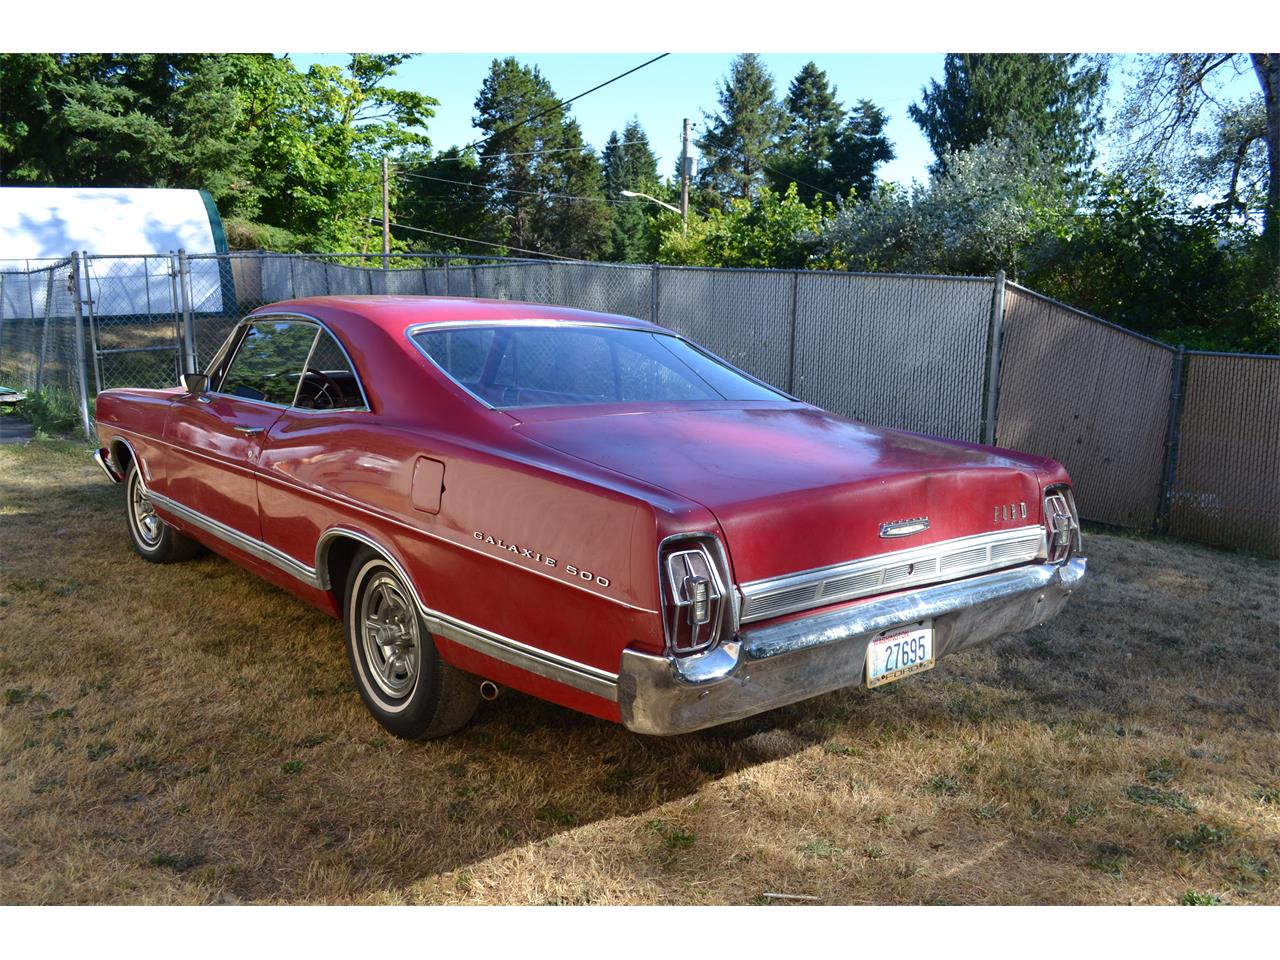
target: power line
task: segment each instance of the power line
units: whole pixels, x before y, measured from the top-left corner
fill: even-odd
[[[532,115],[519,122],[472,143],[464,151],[477,147],[500,135],[510,132],[533,121],[556,111],[598,90],[630,75],[671,54],[663,53],[633,68],[579,94],[538,113]]]
[[[647,204],[646,200],[621,200],[604,197],[590,197],[557,193],[518,190],[513,188],[506,188],[499,185],[491,185],[474,183],[399,171],[398,176],[446,183],[491,191],[500,190],[505,193],[526,195],[546,198],[576,200],[617,204]]]
[[[500,151],[493,155],[509,157],[538,156],[551,153],[591,151],[596,152],[594,148],[585,144],[580,147],[547,148],[540,150],[516,152],[504,152]],[[439,162],[460,162],[467,159],[463,156],[449,157],[438,155],[434,157],[405,160],[392,160],[398,166],[418,165]],[[608,144],[599,152],[603,153],[607,148],[642,144],[649,145],[647,140],[634,140],[632,141],[621,141],[616,144]]]
[[[474,239],[399,223],[393,223],[389,226],[393,228],[405,229],[475,244],[537,255],[563,261],[576,262],[587,262],[578,258],[574,258],[551,253]],[[371,223],[381,223],[381,220],[374,218],[368,218]]]

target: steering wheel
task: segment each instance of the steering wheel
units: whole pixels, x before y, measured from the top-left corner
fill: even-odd
[[[312,398],[312,407],[316,409],[329,409],[346,406],[346,399],[341,387],[337,380],[321,370],[309,367],[304,371],[305,375],[314,376],[322,382],[321,388]],[[321,404],[321,397],[325,398],[327,403]]]

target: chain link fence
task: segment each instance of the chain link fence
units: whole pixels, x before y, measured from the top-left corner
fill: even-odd
[[[799,398],[858,420],[972,442],[992,443],[1056,458],[1071,471],[1085,518],[1138,529],[1162,528],[1193,539],[1280,555],[1280,357],[1243,357],[1182,352],[997,278],[717,269],[518,260],[435,255],[291,255],[259,253],[190,256],[177,252],[160,256],[88,257],[13,265],[0,272],[0,384],[58,399],[91,432],[92,396],[112,386],[169,387],[183,370],[203,369],[240,317],[265,304],[308,296],[398,294],[494,298],[552,304],[637,317],[669,327]]]

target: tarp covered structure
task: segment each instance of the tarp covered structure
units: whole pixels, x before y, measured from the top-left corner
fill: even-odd
[[[234,306],[223,303],[223,280],[217,259],[203,260],[198,256],[228,252],[222,223],[212,198],[203,189],[4,187],[0,189],[0,271],[24,271],[39,265],[36,261],[69,257],[74,251],[98,256],[82,278],[82,296],[89,296],[97,316],[147,315],[180,312],[169,254],[182,250],[197,258],[190,263],[192,312],[221,312]],[[31,292],[14,284],[3,290],[3,315],[24,316],[30,309]],[[19,295],[23,304],[6,302]]]

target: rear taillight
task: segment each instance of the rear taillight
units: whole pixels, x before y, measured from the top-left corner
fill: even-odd
[[[1058,563],[1064,562],[1081,549],[1081,540],[1079,520],[1073,495],[1069,486],[1059,486],[1048,489],[1044,501],[1044,518],[1047,534],[1047,551],[1049,562]]]
[[[697,653],[712,648],[732,627],[732,606],[727,565],[719,540],[709,536],[669,538],[663,545],[660,554],[664,624],[669,652],[679,655]]]

